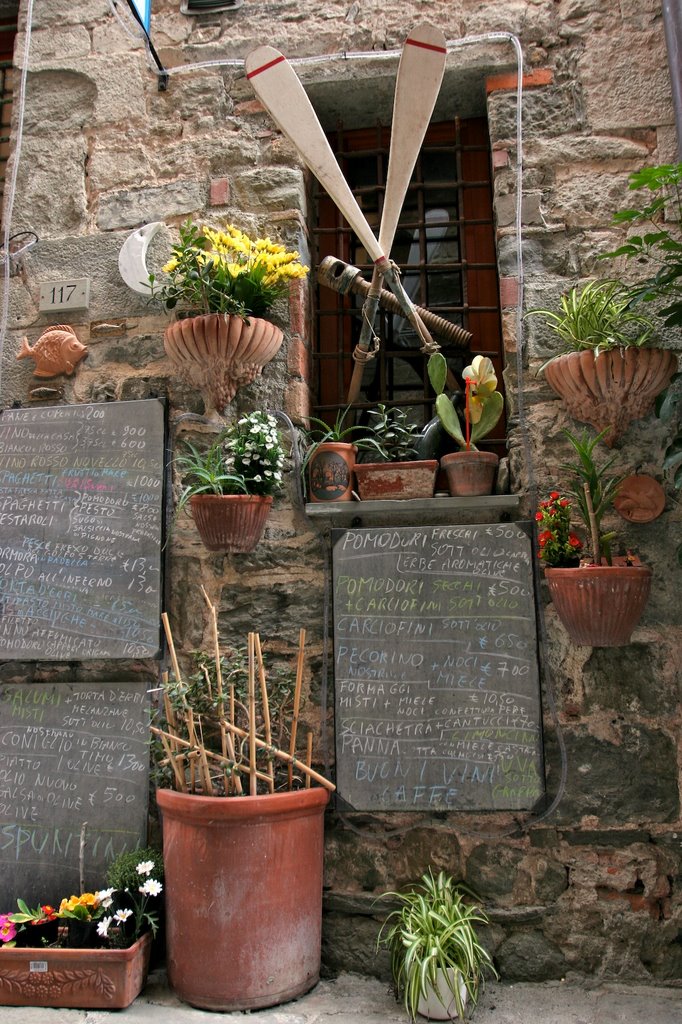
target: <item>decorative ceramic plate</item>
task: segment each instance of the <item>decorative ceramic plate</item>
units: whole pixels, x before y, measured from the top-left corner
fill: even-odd
[[[636,523],[645,523],[653,521],[663,512],[666,502],[665,492],[660,484],[651,476],[643,474],[634,474],[624,479],[614,500],[614,505],[619,514],[626,520]]]

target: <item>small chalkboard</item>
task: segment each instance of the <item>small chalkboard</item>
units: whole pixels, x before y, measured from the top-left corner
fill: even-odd
[[[106,866],[120,853],[145,844],[147,825],[149,745],[149,701],[146,682],[116,682],[91,684],[0,684],[0,906],[6,913],[16,907],[17,895],[32,905],[55,901],[78,892],[81,833],[85,822],[84,877],[86,892],[105,887]]]
[[[334,621],[337,790],[342,799],[357,810],[454,810],[531,808],[544,793],[540,698],[530,532],[530,524],[513,524],[366,529],[333,532]]]
[[[161,552],[164,446],[164,405],[158,400],[7,410],[0,414],[0,659],[21,660],[77,661],[98,658],[141,658],[157,656],[160,650]]]

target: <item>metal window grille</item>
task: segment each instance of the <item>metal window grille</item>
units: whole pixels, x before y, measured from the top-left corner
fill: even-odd
[[[439,124],[430,127],[405,201],[391,255],[402,271],[404,286],[414,302],[473,332],[471,347],[465,350],[443,345],[443,351],[456,375],[479,353],[491,357],[502,382],[502,344],[487,121],[477,118]],[[379,356],[366,366],[358,406],[359,414],[381,402],[411,409],[414,420],[422,425],[433,416],[433,394],[413,330],[402,317],[382,312],[377,322],[380,345]],[[318,284],[316,292],[314,366],[315,414],[333,422],[338,410],[345,408],[347,391],[353,369],[352,352],[360,334],[362,299],[356,296],[342,296]],[[388,128],[380,127],[348,131],[341,127],[329,138],[346,177],[366,217],[378,236],[385,186],[390,134]],[[314,254],[317,264],[328,254],[359,267],[368,281],[373,267],[364,249],[324,191],[316,185],[315,203]],[[485,446],[504,454],[505,427],[501,422]]]

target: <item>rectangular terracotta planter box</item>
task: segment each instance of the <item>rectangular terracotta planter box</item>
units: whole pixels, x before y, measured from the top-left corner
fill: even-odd
[[[0,1005],[70,1008],[79,1009],[123,1009],[130,1005],[143,988],[147,977],[151,944],[151,933],[146,933],[141,939],[127,949],[5,948],[0,951]]]
[[[358,492],[361,500],[404,500],[433,497],[438,466],[438,460],[421,460],[417,461],[389,463],[356,463],[355,470]]]

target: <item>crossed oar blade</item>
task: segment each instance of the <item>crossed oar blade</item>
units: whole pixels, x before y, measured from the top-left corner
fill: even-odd
[[[310,101],[297,76],[285,57],[273,47],[263,46],[251,52],[245,62],[247,75],[258,97],[282,132],[295,147],[304,161],[323,186],[355,232],[373,261],[380,261],[385,257],[343,175]]]

